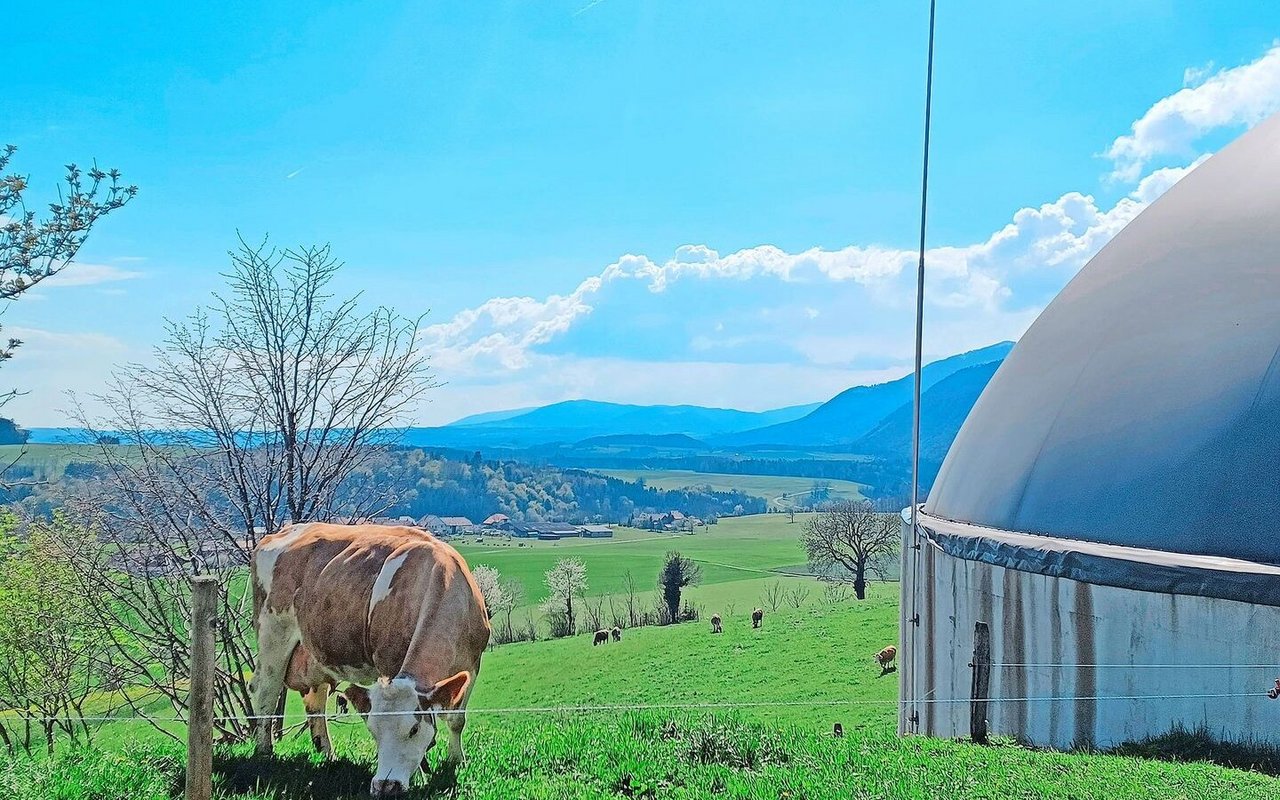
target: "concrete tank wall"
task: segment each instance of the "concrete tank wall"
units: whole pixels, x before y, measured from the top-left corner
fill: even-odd
[[[1192,728],[1204,726],[1217,738],[1265,740],[1280,745],[1280,702],[1264,695],[1280,675],[1280,608],[1194,596],[1141,592],[1012,570],[948,556],[925,540],[917,550],[904,514],[900,671],[900,732],[957,738],[969,735],[974,625],[981,620],[990,626],[992,664],[1069,665],[1060,667],[992,667],[988,721],[993,735],[1012,737],[1029,744],[1063,749],[1081,745],[1106,747],[1166,733],[1177,724]],[[1263,668],[1141,668],[1153,664],[1276,665]],[[1077,698],[999,703],[1001,698]],[[1162,699],[1109,699],[1152,695],[1181,695]],[[1092,664],[1121,664],[1133,667],[1093,669]],[[1249,695],[1245,697],[1189,697],[1185,695]]]

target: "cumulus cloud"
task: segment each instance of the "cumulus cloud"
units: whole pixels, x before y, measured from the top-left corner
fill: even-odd
[[[1105,153],[1113,162],[1112,179],[1128,182],[1136,181],[1150,162],[1162,156],[1189,156],[1196,141],[1212,130],[1227,127],[1251,126],[1280,109],[1280,41],[1254,62],[1208,74],[1213,65],[1189,70],[1184,76],[1185,88],[1156,102],[1141,118],[1134,122],[1129,133],[1118,137]]]
[[[723,254],[703,244],[681,246],[665,262],[630,253],[580,282],[571,292],[544,297],[496,297],[423,330],[421,343],[445,380],[488,383],[551,368],[546,347],[598,315],[621,320],[618,335],[592,336],[593,355],[622,357],[642,334],[626,326],[639,315],[660,316],[659,329],[688,328],[681,352],[655,352],[672,343],[646,345],[645,357],[694,362],[714,355],[728,361],[781,362],[787,357],[812,365],[848,367],[869,356],[906,358],[917,254],[911,249],[870,246],[788,252],[768,244]],[[1020,335],[1034,315],[1075,272],[1138,213],[1190,170],[1193,166],[1152,172],[1132,193],[1105,209],[1090,195],[1070,191],[1051,203],[1019,210],[1006,225],[978,244],[935,247],[927,253],[928,276],[926,300],[938,325],[965,319],[973,334],[963,337],[974,346]],[[715,319],[687,321],[689,307],[716,308]],[[847,335],[851,320],[859,327],[880,329],[875,337]],[[786,299],[788,304],[760,307],[761,296]],[[939,345],[939,354],[957,351],[955,343]],[[729,290],[750,283],[749,293],[739,296]],[[557,374],[564,374],[563,360],[555,362]]]

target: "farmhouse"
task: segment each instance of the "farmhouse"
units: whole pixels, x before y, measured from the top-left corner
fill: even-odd
[[[1041,314],[993,377],[960,431],[912,530],[904,513],[900,731],[946,737],[968,734],[976,630],[984,622],[990,633],[990,732],[1044,747],[1107,746],[1167,733],[1177,724],[1223,739],[1280,742],[1277,705],[1263,694],[1275,680],[1280,638],[1280,323],[1280,117],[1272,117],[1192,171],[1111,240]],[[1004,703],[999,698],[1053,698]]]
[[[476,526],[470,520],[464,517],[441,517],[434,515],[427,515],[418,520],[417,526],[441,537],[456,536],[470,532]]]
[[[504,529],[510,527],[511,521],[507,514],[495,513],[486,518],[483,522],[483,526],[500,529]]]
[[[579,535],[584,538],[612,538],[614,534],[612,527],[605,525],[582,525],[577,527]]]

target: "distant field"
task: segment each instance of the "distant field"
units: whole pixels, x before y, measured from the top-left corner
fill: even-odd
[[[786,508],[793,505],[796,495],[803,493],[807,496],[816,481],[829,484],[831,488],[831,497],[839,499],[858,499],[863,497],[862,490],[866,487],[850,481],[818,479],[786,476],[769,476],[705,473],[677,470],[595,470],[602,474],[628,481],[644,480],[647,486],[659,489],[680,489],[693,486],[710,486],[713,490],[724,491],[738,490],[767,499],[771,508]]]
[[[716,525],[698,528],[695,534],[656,533],[622,528],[614,539],[570,539],[557,542],[528,542],[520,548],[517,540],[488,538],[483,546],[472,539],[452,542],[473,567],[482,564],[496,568],[505,577],[521,580],[531,604],[545,600],[544,575],[560,559],[574,557],[586,565],[590,597],[623,592],[628,571],[632,575],[646,603],[656,586],[656,577],[666,553],[675,550],[700,563],[704,582],[689,597],[701,603],[700,595],[724,584],[751,583],[750,588],[716,590],[714,598],[723,601],[737,594],[744,603],[757,600],[760,585],[788,573],[802,572],[806,556],[799,539],[806,515],[800,514],[792,524],[783,514],[725,518]]]
[[[0,464],[7,465],[16,461],[16,465],[29,467],[39,478],[60,478],[69,463],[92,461],[96,459],[98,447],[90,445],[64,444],[29,444],[25,445],[0,445]]]

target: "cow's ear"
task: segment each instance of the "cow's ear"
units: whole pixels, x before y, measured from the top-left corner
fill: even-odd
[[[465,671],[461,671],[456,674],[437,683],[424,692],[419,691],[420,707],[424,710],[433,706],[451,709],[456,708],[461,704],[471,681],[471,674]]]
[[[368,692],[365,688],[354,685],[350,685],[342,693],[361,715],[368,715],[371,710],[371,702]]]

